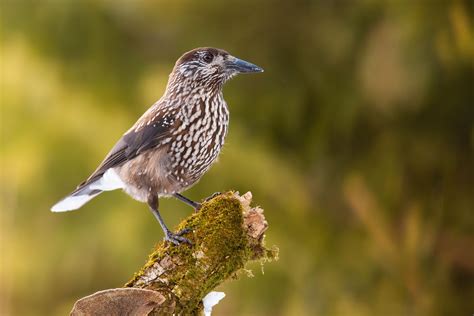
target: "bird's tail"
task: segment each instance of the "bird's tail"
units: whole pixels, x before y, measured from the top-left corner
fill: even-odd
[[[78,209],[95,197],[104,191],[108,191],[123,188],[124,184],[113,169],[109,169],[103,176],[96,180],[92,182],[87,181],[79,186],[78,188],[69,195],[54,205],[51,209],[52,212],[62,212],[74,210]]]
[[[91,190],[90,185],[86,185],[77,189],[72,193],[54,205],[51,209],[52,212],[62,212],[74,210],[78,209],[102,192],[102,190]]]

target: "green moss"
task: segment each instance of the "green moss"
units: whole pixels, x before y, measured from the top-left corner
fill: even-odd
[[[184,314],[197,313],[196,308],[204,296],[222,282],[232,276],[243,267],[246,261],[262,256],[267,259],[273,256],[266,250],[259,249],[260,254],[255,255],[256,245],[250,243],[243,226],[243,212],[241,204],[231,191],[220,195],[204,203],[200,211],[184,220],[177,229],[191,228],[191,232],[184,236],[192,241],[193,245],[182,244],[177,246],[166,243],[159,244],[149,257],[147,262],[144,266],[125,286],[130,287],[143,287],[157,290],[175,297],[179,303],[175,308],[175,312]],[[167,269],[154,280],[150,280],[149,275],[152,265],[163,263],[171,264],[172,268]]]

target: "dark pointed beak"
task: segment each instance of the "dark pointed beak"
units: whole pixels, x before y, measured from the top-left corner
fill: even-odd
[[[233,56],[228,59],[226,63],[226,67],[230,70],[240,73],[249,73],[261,72],[265,71],[261,68],[251,63],[237,58]]]

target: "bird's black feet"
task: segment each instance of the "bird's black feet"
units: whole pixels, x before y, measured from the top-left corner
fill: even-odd
[[[207,202],[218,196],[222,194],[221,192],[216,192],[214,193],[208,197],[204,199],[204,202]]]
[[[165,234],[165,240],[170,242],[176,245],[178,245],[182,243],[186,243],[190,245],[192,245],[192,242],[188,239],[182,236],[183,235],[191,231],[190,229],[186,228],[176,233],[174,233],[168,230]]]
[[[194,203],[193,207],[195,212],[198,212],[202,206],[202,204],[197,202],[194,202]]]

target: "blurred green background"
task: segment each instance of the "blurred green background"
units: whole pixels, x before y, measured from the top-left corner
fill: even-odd
[[[224,190],[252,191],[256,202],[263,207],[270,225],[266,243],[280,247],[280,261],[265,265],[265,275],[258,264],[252,265],[255,277],[227,283],[218,288],[228,295],[215,309],[215,315],[471,315],[474,311],[474,10],[472,1],[372,1],[210,1],[125,1],[19,1],[1,1],[1,101],[2,107],[1,180],[1,234],[0,315],[66,315],[76,299],[101,289],[122,286],[143,263],[153,244],[162,239],[162,232],[147,207],[118,192],[104,194],[75,213],[53,214],[48,208],[88,176],[119,137],[161,95],[174,62],[183,52],[199,46],[217,46],[266,69],[264,74],[238,77],[227,84],[224,93],[231,112],[230,132],[219,162],[187,195],[196,200]],[[175,199],[161,202],[165,220],[173,227],[192,210]]]

